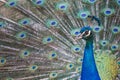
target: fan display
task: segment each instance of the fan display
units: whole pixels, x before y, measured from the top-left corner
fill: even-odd
[[[120,80],[120,22],[120,0],[0,0],[0,80]]]

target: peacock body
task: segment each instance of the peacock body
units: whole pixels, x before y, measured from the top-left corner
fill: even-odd
[[[0,0],[0,80],[81,80],[119,80],[119,76],[120,70],[119,71],[120,61],[120,0]],[[81,37],[84,38],[80,40],[76,40],[76,37],[79,37],[82,33],[87,37]],[[87,30],[93,31],[90,35],[89,32],[84,32]],[[90,36],[92,34],[92,42]],[[85,28],[89,25],[88,29]],[[93,62],[94,66],[91,65]],[[92,58],[89,57],[92,55]],[[90,48],[86,48],[90,46]],[[87,58],[84,57],[87,56]]]

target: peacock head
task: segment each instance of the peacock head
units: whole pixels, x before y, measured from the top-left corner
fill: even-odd
[[[87,26],[82,28],[81,27],[80,34],[80,35],[76,37],[76,41],[78,39],[85,39],[83,40],[89,41],[93,40],[93,32],[91,27]]]

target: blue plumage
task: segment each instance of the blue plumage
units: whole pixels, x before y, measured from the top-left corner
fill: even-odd
[[[84,52],[83,62],[82,65],[81,80],[101,80],[99,75],[97,69],[95,62],[93,50],[93,36],[92,38],[93,34],[91,34],[92,32],[92,30],[90,27],[83,27],[80,32],[81,32],[82,35],[84,33],[84,37],[82,36],[82,38],[86,40],[86,44]],[[89,32],[85,32],[87,31],[91,31],[91,32],[90,34],[89,33]],[[87,35],[88,35],[88,34],[90,35],[89,36],[85,36]]]

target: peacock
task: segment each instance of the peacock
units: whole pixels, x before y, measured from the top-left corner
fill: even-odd
[[[0,0],[0,80],[120,80],[120,22],[120,0]]]

